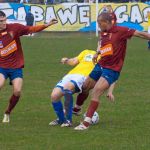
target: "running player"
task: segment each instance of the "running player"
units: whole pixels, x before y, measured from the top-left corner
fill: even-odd
[[[5,123],[9,123],[10,119],[10,114],[13,109],[19,100],[20,98],[23,82],[23,74],[22,69],[24,66],[24,58],[21,44],[20,40],[20,36],[25,35],[32,33],[41,31],[50,26],[57,23],[57,21],[56,19],[52,19],[48,24],[46,24],[35,26],[26,26],[19,24],[16,23],[12,24],[7,24],[6,21],[6,14],[2,11],[0,11],[0,89],[3,87],[5,82],[7,78],[9,78],[11,83],[12,83],[13,91],[11,98],[10,96],[9,104],[6,110],[5,109],[4,117],[2,122]]]

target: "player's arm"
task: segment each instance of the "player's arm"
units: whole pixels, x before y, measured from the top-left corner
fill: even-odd
[[[116,82],[115,82],[111,84],[107,92],[107,97],[110,101],[114,101],[114,97],[113,93],[115,86]]]
[[[71,66],[75,66],[75,65],[79,64],[79,61],[77,57],[73,57],[75,58],[62,58],[61,61],[62,64],[66,64]]]
[[[134,36],[145,39],[150,40],[150,34],[146,33],[148,32],[144,32],[138,31],[136,30],[133,35]]]
[[[100,45],[98,41],[97,49],[96,53],[94,55],[92,60],[95,65],[98,61],[98,58],[100,54]]]
[[[59,22],[55,19],[53,19],[48,23],[46,24],[33,26],[29,27],[29,32],[32,33],[38,32],[44,30],[44,29],[57,23]]]
[[[101,51],[100,50],[101,45],[100,44],[98,40],[97,47],[97,52]]]

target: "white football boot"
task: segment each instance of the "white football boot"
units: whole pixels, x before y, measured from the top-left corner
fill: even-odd
[[[90,127],[86,127],[83,123],[79,123],[81,124],[79,125],[78,126],[74,128],[74,130],[78,130],[79,131],[88,129]]]
[[[8,114],[4,114],[4,117],[2,121],[4,123],[9,123],[10,121],[10,115]]]
[[[71,127],[72,126],[72,122],[68,120],[65,121],[67,122],[65,122],[60,126],[63,127]]]

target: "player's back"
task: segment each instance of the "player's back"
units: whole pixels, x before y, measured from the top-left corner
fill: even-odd
[[[87,50],[82,51],[77,57],[79,61],[79,64],[71,70],[68,74],[80,74],[86,76],[88,76],[90,72],[91,72],[95,65],[93,64],[92,59],[94,55],[96,52],[97,51],[91,50],[85,49]]]

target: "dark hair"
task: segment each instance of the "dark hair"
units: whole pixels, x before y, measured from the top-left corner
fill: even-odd
[[[110,13],[106,12],[103,12],[97,16],[99,17],[97,18],[102,17],[103,20],[106,21],[110,22],[111,23],[112,22],[112,18]]]
[[[6,14],[2,11],[0,11],[0,17],[6,17]]]

